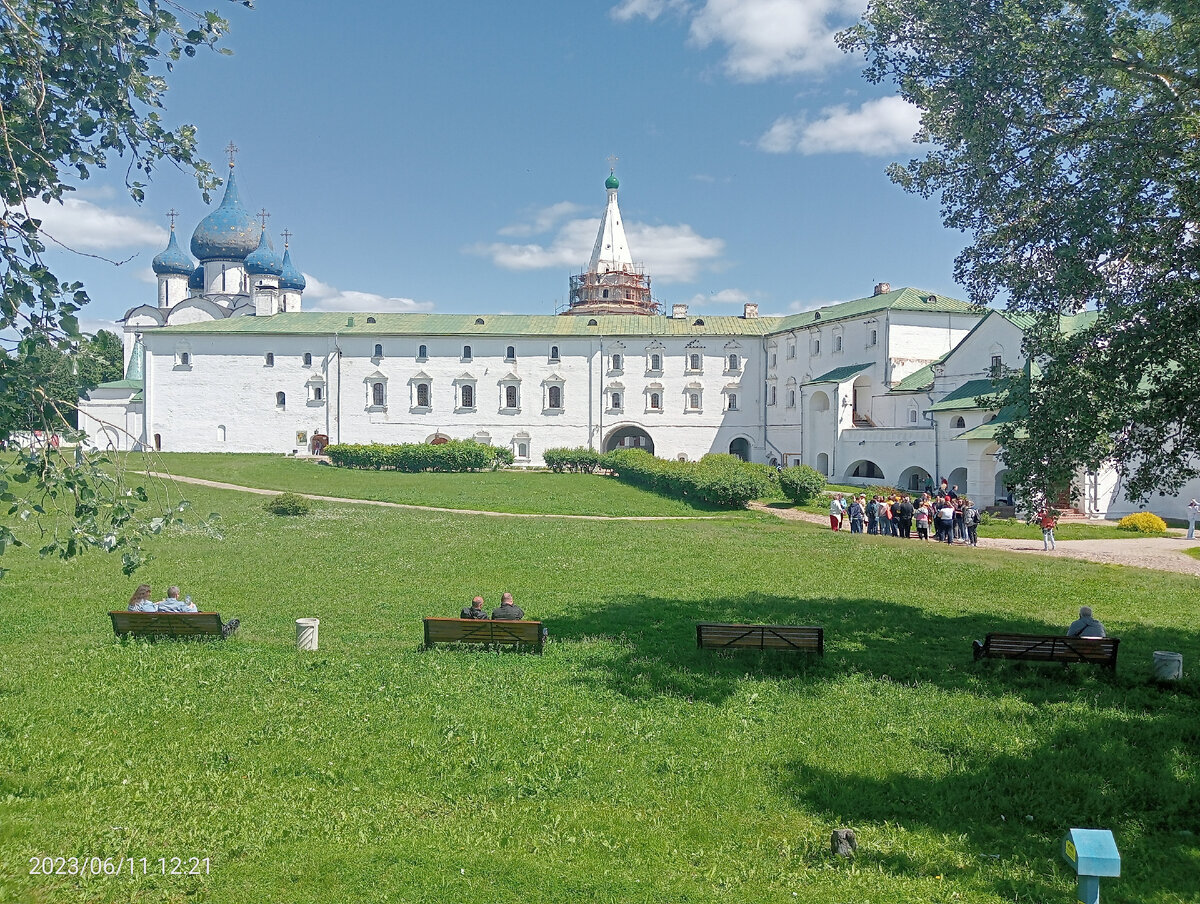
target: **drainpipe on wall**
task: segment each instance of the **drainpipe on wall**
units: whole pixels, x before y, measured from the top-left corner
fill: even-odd
[[[598,428],[598,435],[599,445],[601,453],[605,453],[604,444],[603,431],[604,391],[603,387],[599,393]],[[601,381],[603,380],[604,365],[605,356],[603,343],[605,338],[601,335],[599,345],[598,370],[598,376]]]
[[[934,431],[934,441],[935,463],[933,482],[935,488],[940,486],[941,474],[940,475],[939,442],[938,427],[936,417],[934,412],[928,410],[923,412],[923,416],[929,421]],[[930,395],[930,402],[932,405],[932,399]]]
[[[338,384],[337,391],[336,435],[338,444],[341,444],[340,427],[340,421],[342,398],[342,350],[338,341],[338,334],[334,334],[335,347],[337,358],[337,380]]]

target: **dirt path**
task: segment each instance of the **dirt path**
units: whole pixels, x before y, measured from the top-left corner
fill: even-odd
[[[1080,540],[1058,540],[1054,551],[1044,551],[1039,539],[1013,539],[989,538],[980,536],[979,547],[1044,556],[1076,558],[1106,564],[1115,564],[1188,574],[1200,577],[1200,560],[1184,554],[1183,550],[1200,546],[1200,540],[1187,540],[1180,537]],[[752,502],[749,508],[778,516],[787,520],[798,520],[828,526],[828,517],[791,509],[778,509]]]
[[[353,498],[329,496],[305,493],[296,493],[305,498],[315,501],[370,505],[381,507],[454,514],[514,518],[557,519],[600,521],[680,521],[703,520],[728,520],[732,515],[620,516],[538,513],[514,513],[465,509],[458,509]],[[177,482],[267,496],[274,496],[287,491],[256,488],[178,475],[158,475]]]

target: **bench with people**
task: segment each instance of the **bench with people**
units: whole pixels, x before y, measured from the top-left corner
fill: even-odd
[[[119,637],[208,637],[227,639],[238,629],[240,622],[236,617],[224,622],[217,612],[199,612],[189,595],[180,600],[180,588],[172,584],[163,600],[154,603],[150,585],[141,583],[132,596],[126,610],[116,610],[109,613],[114,632]]]
[[[504,592],[501,598],[501,604],[488,615],[482,596],[473,598],[471,605],[462,609],[459,618],[427,617],[423,619],[424,631],[424,646],[431,647],[437,643],[475,643],[533,647],[540,655],[548,633],[540,621],[525,620],[524,610],[514,603],[512,593]]]
[[[1044,635],[994,632],[987,635],[984,641],[973,640],[973,655],[975,660],[990,658],[1048,662],[1098,664],[1115,671],[1119,642],[1119,638],[1107,637],[1103,624],[1094,618],[1091,606],[1082,606],[1079,611],[1079,618],[1069,626],[1065,635]]]

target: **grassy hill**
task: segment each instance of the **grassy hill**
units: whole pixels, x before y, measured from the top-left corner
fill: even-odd
[[[1200,661],[1195,579],[1183,576],[926,544],[898,545],[749,514],[726,520],[635,522],[489,518],[322,503],[306,518],[276,518],[261,511],[262,497],[188,487],[197,512],[221,511],[220,530],[166,535],[152,544],[153,562],[129,580],[115,558],[92,555],[64,564],[9,550],[0,624],[0,901],[109,902],[665,902],[993,902],[1070,900],[1074,882],[1057,849],[1068,826],[1112,828],[1123,856],[1123,876],[1104,882],[1106,902],[1200,901],[1200,685],[1194,677],[1164,689],[1149,681],[1152,651],[1180,651],[1190,674]],[[992,629],[1060,632],[1085,601],[1122,641],[1119,671],[971,662],[970,641]],[[229,643],[117,643],[104,612],[124,605],[137,581],[180,584],[200,605],[243,620]],[[452,615],[478,592],[493,606],[504,589],[552,631],[544,657],[473,649],[420,650],[422,615]],[[825,659],[696,651],[696,620],[824,624]],[[585,497],[596,511],[662,512],[660,500],[598,478],[581,494],[564,482],[566,498]],[[47,855],[124,859],[121,876],[30,876],[30,858]],[[858,831],[859,857],[845,862],[828,853],[828,832],[845,825]],[[293,620],[320,616],[320,652],[297,653]],[[455,474],[407,484],[407,498],[439,504]],[[207,876],[162,875],[175,858],[208,858]],[[514,475],[510,496],[528,493],[524,481],[553,475]],[[282,463],[274,485],[300,479]],[[230,480],[224,465],[202,476]]]

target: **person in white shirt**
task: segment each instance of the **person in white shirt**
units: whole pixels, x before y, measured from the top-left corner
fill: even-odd
[[[167,598],[156,604],[156,611],[167,612],[194,613],[198,611],[196,606],[191,601],[190,596],[185,600],[179,600],[180,591],[178,587],[174,585],[168,588]]]
[[[1200,503],[1194,497],[1189,503],[1187,507],[1187,514],[1188,526],[1187,539],[1195,539],[1195,528],[1197,520],[1200,520]]]

